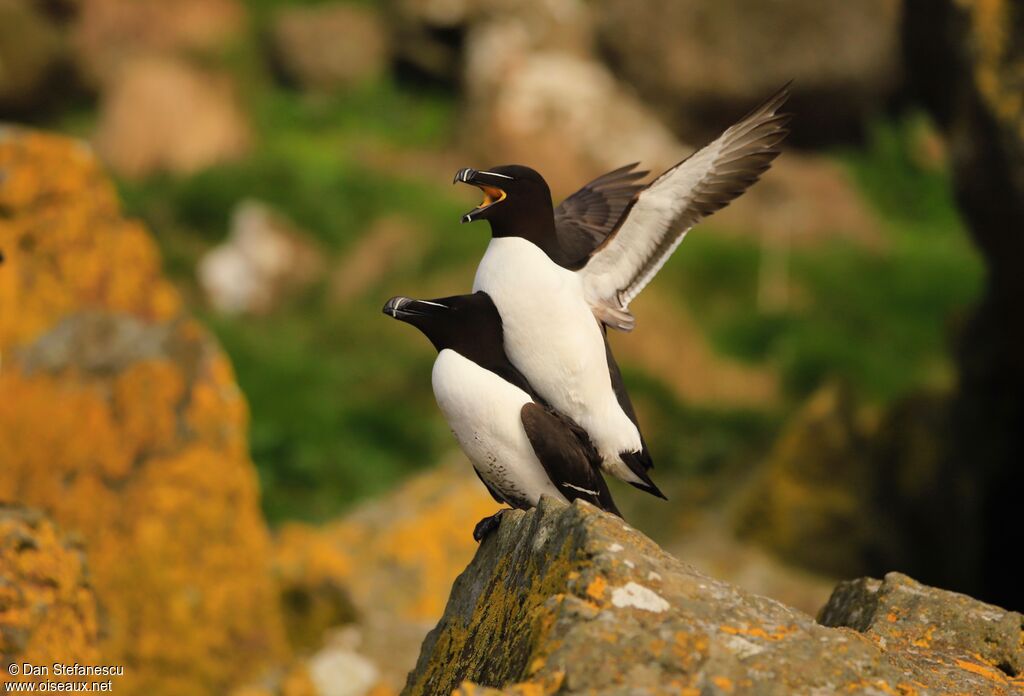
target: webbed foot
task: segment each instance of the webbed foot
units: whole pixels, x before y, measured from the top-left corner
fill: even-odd
[[[474,541],[481,542],[490,534],[496,530],[499,526],[502,514],[507,510],[503,508],[492,515],[481,519],[476,525],[473,532]]]

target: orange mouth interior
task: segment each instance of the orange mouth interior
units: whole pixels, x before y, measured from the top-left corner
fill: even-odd
[[[480,188],[484,193],[484,199],[479,207],[482,209],[490,206],[505,199],[507,195],[505,191],[496,187],[484,185],[480,186]]]

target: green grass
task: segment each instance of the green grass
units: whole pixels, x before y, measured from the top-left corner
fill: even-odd
[[[897,123],[877,123],[866,149],[841,151],[836,156],[846,166],[880,219],[888,248],[879,252],[836,239],[817,248],[791,251],[788,272],[801,297],[790,310],[768,311],[757,308],[757,282],[763,251],[755,241],[714,235],[713,225],[692,234],[658,279],[676,286],[721,352],[754,363],[765,363],[779,370],[790,397],[803,397],[827,379],[840,378],[869,400],[886,401],[929,381],[941,381],[949,371],[948,348],[950,326],[980,292],[983,270],[954,209],[946,174],[919,168],[910,156],[908,143],[918,123],[914,116]]]

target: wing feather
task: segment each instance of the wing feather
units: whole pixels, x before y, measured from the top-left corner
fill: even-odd
[[[786,135],[789,115],[777,113],[790,94],[788,84],[724,132],[719,138],[659,176],[637,195],[616,227],[595,250],[581,271],[587,296],[597,316],[614,328],[630,330],[634,323],[628,311],[629,305],[659,271],[695,224],[725,206],[755,183],[779,154],[778,146]]]
[[[577,425],[560,414],[534,403],[526,403],[521,410],[521,422],[534,451],[552,482],[570,502],[580,498],[616,515],[621,516],[599,471],[600,458],[585,432]]]
[[[556,233],[560,245],[570,262],[583,262],[593,251],[615,228],[624,211],[636,195],[644,186],[636,182],[648,175],[648,171],[635,169],[639,163],[632,163],[603,174],[590,182],[564,200],[554,211]]]

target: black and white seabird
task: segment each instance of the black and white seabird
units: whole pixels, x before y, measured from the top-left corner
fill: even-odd
[[[521,165],[506,165],[485,170],[461,169],[455,179],[478,187],[484,191],[484,202],[463,217],[463,223],[483,218],[491,224],[492,238],[477,271],[473,289],[489,294],[501,315],[506,356],[549,405],[582,426],[601,455],[603,470],[640,488],[661,495],[647,473],[652,463],[606,340],[604,326],[629,331],[636,325],[628,305],[646,286],[697,222],[728,204],[753,184],[770,166],[787,131],[788,116],[777,112],[788,97],[788,85],[724,132],[720,137],[642,187],[635,180],[643,175],[631,164],[593,181],[554,209],[548,185],[536,171]]]
[[[418,328],[439,351],[432,370],[432,387],[438,404],[456,439],[495,500],[519,509],[533,508],[544,494],[568,502],[581,498],[609,512],[620,515],[599,469],[601,460],[586,434],[572,421],[544,405],[522,374],[509,361],[504,351],[501,318],[487,293],[477,293],[425,301],[395,296],[384,305],[384,313]],[[478,524],[473,536],[479,540],[489,531],[497,519],[487,518]]]

